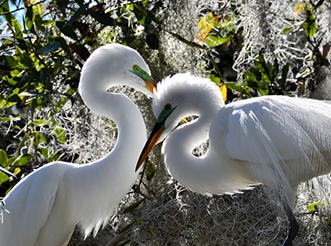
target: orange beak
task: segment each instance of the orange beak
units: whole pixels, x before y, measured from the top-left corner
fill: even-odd
[[[153,94],[154,94],[153,91],[153,89],[157,90],[157,85],[156,83],[153,79],[149,80],[145,80],[144,78],[144,82],[146,83],[146,88]]]
[[[151,151],[158,141],[164,130],[164,120],[163,122],[157,123],[155,125],[151,133],[149,138],[146,143],[141,154],[137,163],[135,171],[136,171],[139,169],[146,159]]]

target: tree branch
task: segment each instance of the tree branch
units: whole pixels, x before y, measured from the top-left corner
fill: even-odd
[[[2,13],[0,15],[5,15],[14,13],[18,11],[26,9],[24,8],[26,7],[22,7],[18,8],[15,10],[10,11]],[[42,0],[42,1],[29,5],[31,6],[35,6],[41,3],[47,2],[45,1],[47,0]],[[4,2],[0,4],[0,8],[6,1],[9,1],[8,0],[4,1]]]

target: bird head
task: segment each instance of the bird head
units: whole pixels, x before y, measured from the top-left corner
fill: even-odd
[[[183,74],[177,74],[171,77],[165,78],[162,82],[158,84],[158,90],[155,92],[152,106],[153,112],[157,119],[156,123],[144,147],[137,164],[136,171],[139,169],[155,145],[163,140],[177,127],[178,123],[185,117],[194,115],[199,116],[205,113],[214,116],[219,109],[224,106],[222,94],[216,85],[208,79],[200,78],[187,73]]]
[[[143,87],[145,87],[149,92],[153,94],[154,93],[154,89],[157,90],[157,85],[154,79],[144,70],[139,66],[139,65],[135,64],[132,66],[132,70],[128,70],[143,80],[144,84],[140,81],[136,82],[139,84]]]
[[[151,77],[151,73],[149,67],[139,53],[130,47],[118,44],[109,44],[99,48],[92,53],[83,66],[79,87],[79,91],[84,100],[93,100],[93,96],[97,94],[96,92],[102,92],[106,91],[111,87],[122,85],[127,85],[135,88],[150,96],[154,93],[153,89],[156,89],[156,83]]]

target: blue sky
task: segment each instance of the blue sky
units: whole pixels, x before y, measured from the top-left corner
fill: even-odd
[[[23,21],[23,15],[25,11],[24,9],[13,13],[21,25],[22,25]],[[16,9],[16,6],[12,4],[12,1],[8,0],[10,4],[10,10],[12,11]],[[23,1],[19,0],[17,1],[15,1],[21,5],[18,6],[23,7]],[[5,21],[3,17],[1,16],[0,15],[1,21],[5,22],[3,21]]]

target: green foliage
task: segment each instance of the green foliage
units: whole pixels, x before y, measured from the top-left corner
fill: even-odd
[[[7,35],[1,35],[2,45],[0,49],[0,78],[1,82],[0,109],[10,115],[13,105],[25,114],[14,117],[2,117],[0,120],[13,125],[13,129],[21,132],[20,136],[21,140],[17,147],[16,153],[12,158],[8,158],[4,149],[0,152],[2,160],[8,170],[14,171],[17,166],[23,167],[31,161],[37,162],[37,156],[41,156],[48,162],[59,160],[61,155],[46,147],[49,139],[54,139],[61,144],[66,144],[65,130],[62,125],[54,116],[60,112],[69,100],[74,104],[73,94],[76,93],[79,80],[79,75],[83,62],[90,54],[88,50],[97,43],[98,33],[107,26],[120,25],[126,35],[121,42],[128,44],[136,40],[135,31],[128,28],[131,18],[121,18],[123,12],[130,16],[125,6],[111,12],[106,12],[103,3],[92,4],[81,1],[54,1],[49,3],[46,12],[43,6],[43,2],[24,2],[23,22],[19,22],[13,14],[16,10],[10,8],[9,0],[5,0],[0,6],[0,14],[9,29]],[[138,22],[148,25],[159,21],[154,17],[155,9],[146,10],[147,1],[130,4],[132,10],[138,17]],[[49,129],[50,136],[45,136],[39,132],[41,127]],[[22,127],[16,124],[17,120],[23,120],[26,126]],[[41,118],[41,111],[47,112],[47,118]],[[31,167],[22,169],[22,173],[31,171]],[[149,168],[149,178],[153,177],[153,171]],[[29,148],[35,149],[34,154],[30,153]],[[7,176],[0,173],[1,177]],[[115,20],[112,16],[118,16]],[[6,182],[2,177],[1,181]]]
[[[51,140],[56,141],[60,144],[65,144],[67,140],[63,123],[55,116],[61,112],[69,100],[72,106],[75,102],[73,95],[77,92],[80,71],[83,63],[90,55],[89,50],[94,49],[98,43],[98,34],[106,27],[119,26],[122,30],[123,36],[117,36],[117,42],[128,45],[136,41],[138,35],[135,29],[138,24],[144,26],[146,31],[146,43],[153,49],[158,49],[158,37],[153,33],[149,32],[151,26],[160,25],[161,21],[154,16],[160,4],[151,5],[146,1],[124,4],[108,12],[104,3],[78,1],[52,1],[48,3],[46,11],[42,2],[28,1],[24,2],[23,22],[18,21],[14,14],[17,10],[14,5],[9,5],[9,0],[5,0],[0,5],[1,24],[3,21],[8,28],[7,34],[1,36],[2,45],[0,49],[0,77],[1,83],[0,108],[6,117],[1,117],[0,120],[12,126],[11,131],[21,132],[18,136],[20,140],[14,153],[7,154],[4,149],[0,153],[1,165],[13,173],[17,167],[22,167],[19,177],[31,171],[37,165],[59,160],[62,153],[58,153],[51,148],[47,147]],[[11,188],[14,183],[8,184],[9,180],[7,175],[0,172],[0,186],[4,185],[0,197]],[[149,163],[147,169],[147,178],[149,183],[153,179],[155,172],[153,164]],[[23,114],[13,115],[11,110],[14,106]],[[48,129],[49,135],[40,132],[41,128]],[[25,125],[17,124],[19,121]]]
[[[155,174],[155,168],[153,164],[149,161],[145,164],[147,165],[146,170],[146,177],[147,181],[151,181],[153,178]]]
[[[315,34],[317,29],[316,21],[315,17],[313,13],[309,7],[310,6],[306,6],[305,11],[306,9],[306,19],[304,23],[304,31],[308,37],[314,37]]]
[[[13,173],[19,169],[18,177],[25,175],[37,166],[50,162],[60,160],[63,154],[49,147],[51,140],[63,145],[68,141],[63,123],[55,116],[62,113],[64,105],[75,104],[74,94],[77,90],[80,71],[84,62],[90,56],[90,51],[99,46],[98,34],[107,28],[108,38],[125,45],[132,45],[142,38],[150,49],[158,49],[160,45],[157,33],[152,30],[162,30],[189,47],[201,50],[209,64],[208,71],[212,71],[207,76],[219,86],[223,85],[245,97],[251,97],[261,95],[283,95],[288,93],[286,86],[289,74],[290,64],[280,65],[276,59],[271,65],[261,50],[253,67],[243,73],[243,83],[233,82],[224,82],[220,64],[216,62],[220,50],[241,48],[242,29],[238,28],[240,21],[233,5],[231,13],[207,13],[201,18],[195,40],[189,40],[174,30],[167,30],[162,19],[158,19],[158,11],[162,5],[162,1],[123,1],[116,9],[109,9],[103,1],[89,1],[75,0],[47,2],[47,9],[36,1],[24,1],[23,22],[18,21],[14,15],[15,11],[9,4],[9,0],[4,0],[0,5],[1,24],[6,23],[7,33],[1,36],[0,57],[0,109],[3,113],[0,119],[1,123],[10,125],[9,130],[14,132],[19,140],[15,152],[0,150],[0,165]],[[301,32],[305,34],[314,56],[318,58],[320,63],[326,58],[329,48],[321,55],[319,50],[322,38],[318,39],[317,10],[324,4],[323,0],[305,1],[298,7],[299,21],[282,30],[284,35],[293,32]],[[156,191],[162,188],[155,188],[152,184],[156,177],[158,171],[153,163],[147,162],[145,177],[142,184],[148,194],[157,197]],[[10,190],[16,182],[0,171],[0,197]],[[132,213],[148,199],[144,198],[128,206],[123,213]],[[12,111],[14,105],[21,113],[14,116]],[[128,224],[124,231],[132,227],[133,223],[140,222],[139,217],[135,222]],[[114,27],[122,29],[121,35],[117,35]],[[143,33],[136,32],[139,26],[144,26]],[[48,135],[40,131],[41,128],[48,129]]]
[[[136,208],[143,202],[147,199],[144,198],[135,203],[131,205],[124,209],[123,214],[130,212]]]
[[[317,30],[316,17],[315,19],[316,14],[316,10],[324,3],[324,0],[320,0],[316,2],[316,4],[312,1],[306,2],[308,1],[303,2],[304,6],[302,6],[302,3],[298,3],[297,7],[296,8],[296,12],[299,13],[303,12],[305,13],[304,20],[296,23],[293,25],[283,30],[282,34],[285,34],[293,30],[294,27],[297,26],[304,25],[304,32],[309,38],[313,38]]]
[[[257,70],[247,71],[244,74],[244,78],[245,82],[243,84],[239,84],[235,82],[226,82],[225,85],[229,88],[242,94],[248,97],[252,97],[259,94],[263,96],[266,95],[287,95],[288,93],[286,90],[286,80],[289,70],[290,63],[287,63],[279,72],[279,65],[277,61],[272,65],[266,61],[262,53],[260,51],[256,64]]]
[[[314,202],[316,203],[311,204],[306,207],[309,211],[314,212],[318,210],[319,202]]]

